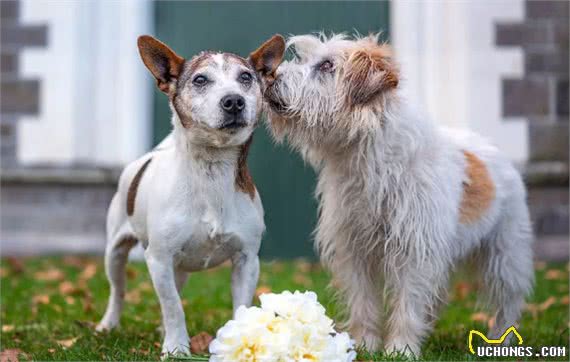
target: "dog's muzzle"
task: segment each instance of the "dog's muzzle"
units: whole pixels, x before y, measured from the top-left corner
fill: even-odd
[[[284,114],[287,110],[288,108],[282,99],[276,93],[275,95],[274,87],[268,87],[264,93],[264,97],[266,101],[269,105],[271,109],[275,112],[279,114]]]
[[[231,94],[223,97],[220,101],[220,106],[223,111],[224,115],[224,119],[220,129],[229,130],[241,128],[247,126],[247,122],[243,118],[243,112],[245,108],[246,104],[245,100],[241,95],[235,94]]]
[[[233,130],[245,127],[247,126],[247,122],[242,118],[244,117],[239,116],[235,115],[237,116],[225,116],[223,122],[219,128],[219,129],[226,130]]]

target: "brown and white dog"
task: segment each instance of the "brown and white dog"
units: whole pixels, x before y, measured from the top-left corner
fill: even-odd
[[[162,350],[164,354],[188,354],[190,342],[186,327],[184,313],[179,295],[189,272],[211,268],[229,259],[233,262],[232,281],[233,308],[251,304],[259,274],[258,252],[264,227],[264,214],[260,198],[248,170],[246,162],[254,128],[258,121],[262,105],[261,80],[256,73],[261,72],[270,76],[281,61],[285,46],[282,36],[274,36],[246,59],[231,53],[204,52],[186,61],[164,44],[149,36],[140,36],[138,46],[143,62],[156,79],[158,88],[168,96],[172,115],[172,132],[158,147],[127,166],[120,177],[118,188],[109,208],[107,219],[108,243],[105,256],[105,268],[111,287],[109,303],[104,316],[97,329],[106,330],[115,327],[119,322],[125,291],[125,266],[129,251],[139,241],[145,249],[145,258],[153,284],[160,301],[165,335]]]
[[[320,202],[320,210],[316,241],[322,260],[330,269],[350,312],[348,322],[352,335],[372,350],[378,349],[384,331],[385,349],[419,353],[421,344],[433,324],[440,304],[445,300],[449,274],[464,259],[473,258],[496,318],[494,336],[500,335],[519,318],[524,299],[532,288],[533,276],[530,222],[525,198],[526,192],[520,176],[509,160],[485,140],[469,131],[441,128],[409,104],[399,90],[399,72],[386,45],[378,44],[376,37],[349,39],[342,36],[330,37],[306,35],[290,38],[289,45],[296,53],[296,60],[282,64],[264,95],[270,106],[270,127],[278,140],[286,138],[319,172],[317,192]]]

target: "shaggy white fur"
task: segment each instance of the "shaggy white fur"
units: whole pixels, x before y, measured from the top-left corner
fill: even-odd
[[[449,273],[465,260],[473,260],[479,273],[490,305],[497,314],[494,335],[500,335],[519,318],[523,302],[533,285],[532,234],[526,202],[526,191],[520,175],[509,161],[496,148],[480,137],[468,131],[440,128],[400,96],[398,85],[399,75],[387,45],[379,44],[375,36],[351,40],[339,34],[331,37],[304,35],[291,38],[288,43],[296,58],[279,66],[274,83],[265,92],[270,114],[270,127],[277,140],[287,139],[318,171],[317,197],[320,201],[319,221],[316,233],[316,244],[322,260],[331,270],[334,278],[333,284],[348,307],[348,326],[353,336],[372,350],[378,349],[383,335],[385,349],[419,354],[422,340],[426,337],[446,296]]]

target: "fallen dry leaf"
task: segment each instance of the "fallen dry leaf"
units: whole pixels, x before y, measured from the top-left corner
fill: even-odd
[[[13,273],[18,274],[24,272],[25,268],[24,264],[23,263],[19,258],[13,257],[8,257],[6,260],[11,269]]]
[[[84,267],[85,261],[80,258],[81,257],[70,255],[63,257],[63,263],[68,266],[74,267],[80,269]]]
[[[560,303],[563,305],[568,305],[570,302],[570,296],[567,295],[565,296],[560,299]]]
[[[532,315],[533,319],[537,319],[538,313],[538,307],[536,304],[528,303],[525,305],[525,309]]]
[[[272,291],[270,287],[265,285],[262,285],[258,287],[255,292],[255,297],[258,297],[262,294],[271,293]]]
[[[455,286],[455,294],[457,299],[460,300],[464,300],[469,294],[471,290],[471,286],[469,283],[465,282],[458,282]]]
[[[130,303],[135,304],[139,304],[141,301],[141,295],[140,290],[136,289],[126,293],[125,296],[125,300]]]
[[[34,275],[37,280],[44,281],[58,281],[63,280],[65,276],[63,272],[60,270],[56,268],[50,268],[50,269],[34,273]]]
[[[550,280],[555,280],[562,279],[567,275],[561,271],[557,269],[549,269],[551,270],[547,270],[545,274],[545,279]]]
[[[484,322],[484,323],[488,322],[489,318],[489,317],[486,313],[482,312],[478,312],[471,315],[471,320],[473,321],[480,322]]]
[[[53,348],[48,348],[47,351],[52,354],[56,352],[57,351]]]
[[[0,267],[0,277],[4,277],[8,275],[9,274],[7,269],[6,269],[2,267]]]
[[[538,310],[543,311],[547,310],[551,306],[556,303],[556,298],[552,296],[548,298],[538,306]]]
[[[497,318],[493,317],[489,319],[487,323],[488,327],[488,329],[492,329],[495,325],[496,321],[496,319]]]
[[[330,282],[330,286],[335,289],[340,289],[342,285],[340,281],[336,278],[332,277],[332,278]]]
[[[304,287],[308,287],[312,286],[312,280],[305,275],[303,274],[298,274],[300,273],[293,275],[293,281],[298,284],[303,286]]]
[[[0,362],[18,362],[19,360],[18,356],[23,352],[19,349],[6,349],[0,352]]]
[[[59,286],[59,292],[64,295],[69,295],[74,293],[78,290],[77,289],[70,281],[63,281]]]
[[[135,348],[130,348],[129,351],[130,353],[137,354],[141,354],[146,356],[147,355],[151,352],[150,351],[149,349],[144,349],[138,350]]]
[[[86,313],[94,311],[93,303],[91,299],[85,298],[83,300],[83,311]]]
[[[284,263],[275,261],[277,262],[272,262],[271,269],[273,272],[278,273],[282,272],[283,271],[285,267]]]
[[[295,262],[295,269],[296,269],[301,272],[306,273],[310,272],[311,268],[311,263],[308,262],[308,261],[301,259]]]
[[[213,339],[213,337],[207,333],[205,332],[201,332],[195,336],[191,338],[190,343],[191,344],[190,348],[192,353],[199,354],[204,354],[208,352],[208,349],[209,345]]]
[[[3,325],[1,330],[3,331],[1,332],[10,332],[14,330],[14,326],[12,325]]]
[[[153,287],[151,283],[146,281],[139,284],[138,289],[142,291],[152,291],[153,289]]]
[[[138,274],[136,270],[137,269],[135,269],[131,267],[127,267],[126,270],[126,274],[128,279],[131,280],[136,278]]]
[[[73,337],[75,338],[72,338],[64,340],[60,340],[56,341],[58,345],[65,349],[72,347],[76,342],[78,339],[78,337]]]
[[[50,303],[50,299],[49,295],[44,294],[41,294],[33,296],[32,301],[35,304],[48,304]]]
[[[97,323],[93,321],[83,320],[74,320],[74,323],[82,328],[88,329],[91,330],[96,328]]]
[[[79,278],[81,280],[85,281],[89,280],[95,276],[97,272],[97,266],[95,263],[91,262],[85,266],[84,270],[80,273]]]
[[[67,296],[64,298],[66,303],[69,305],[73,305],[75,304],[75,300],[74,298],[70,296]]]

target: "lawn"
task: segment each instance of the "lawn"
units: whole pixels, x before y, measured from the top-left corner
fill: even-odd
[[[157,329],[160,324],[160,309],[143,262],[130,263],[128,267],[128,286],[127,301],[120,330],[105,334],[94,334],[93,327],[103,314],[108,295],[108,286],[102,267],[102,258],[68,256],[19,259],[2,259],[0,263],[1,285],[1,347],[3,356],[19,354],[20,360],[153,360],[159,359],[161,336]],[[519,330],[527,346],[569,346],[569,304],[568,265],[536,263],[537,278],[536,289],[525,310]],[[486,332],[490,316],[475,308],[476,284],[466,273],[452,281],[449,306],[445,309],[433,333],[424,345],[422,360],[477,360],[468,350],[467,341],[469,330],[474,328]],[[203,331],[213,335],[231,316],[231,300],[229,286],[230,270],[227,265],[192,275],[183,291],[187,325],[191,336]],[[258,292],[290,290],[314,290],[332,318],[339,314],[339,308],[334,302],[330,291],[326,287],[330,277],[319,265],[301,261],[263,263]],[[359,351],[358,360],[399,360],[403,358]],[[558,360],[568,360],[568,354]]]

